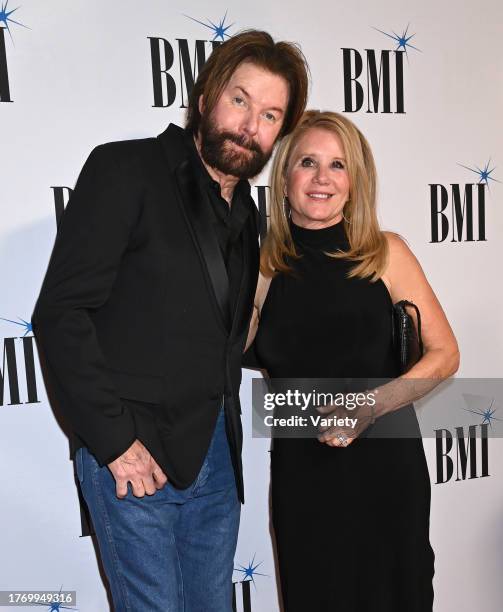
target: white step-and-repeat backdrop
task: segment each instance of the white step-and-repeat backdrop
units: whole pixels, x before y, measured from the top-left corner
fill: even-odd
[[[109,608],[90,538],[81,538],[77,498],[66,441],[48,404],[29,321],[55,236],[57,224],[85,158],[93,147],[101,142],[157,135],[170,122],[183,123],[187,93],[214,44],[245,28],[267,29],[275,38],[299,42],[310,64],[312,76],[309,106],[346,113],[365,133],[374,149],[380,177],[380,216],[383,227],[403,234],[420,260],[452,324],[460,344],[462,363],[458,377],[500,377],[503,372],[503,305],[501,283],[503,208],[503,165],[502,127],[503,89],[503,5],[497,0],[450,2],[411,2],[359,0],[339,4],[324,0],[269,2],[265,0],[205,3],[200,0],[107,0],[46,0],[0,0],[0,344],[0,590],[77,590],[77,608],[83,612],[102,612]],[[461,465],[455,443],[450,452],[455,470],[442,469],[449,453],[431,438],[425,439],[432,484],[431,540],[436,554],[435,612],[500,612],[503,608],[503,455],[501,440],[490,438],[487,453],[471,470]],[[268,441],[251,438],[251,372],[245,372],[241,394],[244,409],[246,498],[234,574],[238,612],[276,612],[278,608],[274,561],[270,542],[268,502]],[[266,212],[268,170],[253,183],[257,205]],[[480,427],[485,417],[473,413],[473,425]]]

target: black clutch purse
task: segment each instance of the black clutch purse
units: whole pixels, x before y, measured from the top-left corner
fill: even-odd
[[[401,301],[393,305],[393,319],[392,324],[393,344],[399,367],[400,374],[404,374],[414,366],[423,355],[423,346],[421,334],[421,319],[419,310],[416,305],[409,301],[405,300]],[[413,308],[417,316],[417,331],[412,317],[407,311],[407,307]]]

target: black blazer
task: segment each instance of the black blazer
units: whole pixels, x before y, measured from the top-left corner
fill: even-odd
[[[228,277],[216,236],[212,228],[212,209],[207,195],[200,190],[189,161],[190,152],[183,129],[171,124],[160,137],[104,144],[93,150],[82,170],[61,221],[49,266],[31,321],[45,365],[50,388],[75,437],[74,449],[85,444],[103,466],[124,452],[137,437],[145,444],[175,486],[185,488],[194,481],[204,460],[224,396],[226,423],[239,497],[243,501],[241,456],[242,440],[239,394],[242,355],[251,315],[259,265],[257,208],[248,194],[248,213],[241,236],[243,247],[243,272],[237,303],[229,323]]]

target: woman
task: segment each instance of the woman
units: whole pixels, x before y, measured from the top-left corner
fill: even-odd
[[[430,481],[416,417],[411,402],[457,370],[459,359],[457,344],[446,317],[411,250],[397,235],[380,231],[376,214],[376,170],[367,140],[349,120],[337,113],[308,111],[292,134],[283,140],[276,154],[272,176],[271,226],[261,252],[261,273],[248,343],[255,337],[255,352],[271,378],[397,378],[380,389],[379,400],[370,413],[362,410],[356,427],[352,431],[331,429],[316,439],[275,439],[271,455],[272,507],[285,612],[432,612],[434,557],[429,541]],[[421,314],[424,355],[408,373],[400,378],[392,338],[391,306],[404,298],[416,303]],[[409,437],[384,437],[397,427]],[[424,384],[405,384],[411,379],[424,379]]]

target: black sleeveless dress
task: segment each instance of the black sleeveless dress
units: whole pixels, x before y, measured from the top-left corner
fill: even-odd
[[[332,448],[314,439],[274,439],[271,454],[271,479],[272,517],[276,540],[281,585],[285,612],[432,612],[434,556],[429,540],[430,485],[426,460],[414,409],[408,406],[378,420],[347,448]],[[291,262],[295,274],[279,274],[272,281],[262,311],[255,347],[256,354],[271,378],[392,378],[398,375],[392,343],[391,299],[384,282],[346,277],[350,262],[329,257],[322,252],[348,248],[343,222],[328,228],[311,230],[291,225],[292,235],[301,258]],[[398,421],[402,432],[407,429],[411,437],[391,438],[381,437],[386,427],[393,428]]]

